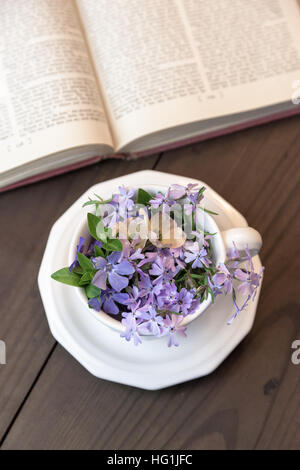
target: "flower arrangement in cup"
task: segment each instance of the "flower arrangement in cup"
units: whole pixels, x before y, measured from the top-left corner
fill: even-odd
[[[88,306],[97,311],[102,311],[109,315],[118,316],[124,328],[120,335],[128,341],[133,340],[135,345],[141,343],[144,335],[167,336],[167,346],[178,346],[180,336],[186,336],[186,321],[194,317],[201,305],[209,299],[213,301],[218,294],[231,294],[235,312],[227,323],[232,322],[255,296],[262,276],[262,270],[256,274],[248,247],[242,254],[233,244],[225,262],[217,262],[214,256],[213,243],[216,234],[206,231],[201,214],[218,215],[204,208],[205,187],[200,187],[196,184],[190,184],[186,187],[174,184],[164,192],[159,191],[152,194],[144,189],[120,187],[118,192],[108,200],[104,200],[99,196],[86,202],[83,206],[91,206],[95,209],[87,214],[89,237],[79,239],[74,260],[70,266],[61,269],[52,274],[52,278],[63,283],[84,289]],[[244,299],[241,305],[237,304],[236,289],[243,295]]]

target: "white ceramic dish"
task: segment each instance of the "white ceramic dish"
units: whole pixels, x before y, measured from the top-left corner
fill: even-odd
[[[140,185],[146,187],[152,180],[156,185],[185,184],[199,181],[184,177],[152,171],[142,171],[93,186],[74,203],[52,227],[39,273],[38,282],[50,328],[55,338],[87,369],[97,377],[143,388],[155,390],[198,377],[206,375],[214,370],[230,353],[251,329],[255,316],[259,293],[239,318],[229,327],[226,323],[234,311],[230,297],[219,296],[211,307],[207,310],[188,327],[188,337],[182,340],[179,348],[166,348],[166,338],[156,338],[155,342],[146,337],[138,347],[121,339],[116,331],[99,322],[97,318],[85,312],[74,294],[74,288],[56,282],[50,278],[51,273],[63,266],[68,265],[68,248],[75,229],[82,219],[82,205],[90,194],[96,193],[103,196],[117,189],[119,185],[132,186]],[[204,183],[207,188],[206,194],[207,208],[219,213],[217,217],[219,229],[223,231],[239,227],[247,227],[247,222],[234,208]],[[261,268],[260,257],[256,256],[252,259],[257,270]]]

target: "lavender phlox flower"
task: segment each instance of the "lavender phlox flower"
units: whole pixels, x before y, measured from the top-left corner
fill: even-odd
[[[240,314],[246,307],[251,296],[249,295],[244,301],[241,307],[238,306],[236,301],[235,294],[233,296],[233,303],[235,310],[234,314],[231,316],[227,322],[228,325],[232,324],[232,323]]]
[[[141,260],[145,258],[145,256],[142,252],[142,249],[140,248],[135,249],[129,241],[130,240],[126,240],[122,239],[121,241],[122,245],[122,249],[120,261],[126,259],[130,262],[134,262],[138,260]]]
[[[186,189],[184,186],[176,184],[174,184],[170,187],[169,194],[169,198],[173,200],[177,200],[183,198],[186,194]]]
[[[212,291],[213,292],[213,296],[216,297],[218,295],[222,294],[223,292],[222,288],[218,285],[216,285],[212,279],[208,276],[208,285]]]
[[[205,248],[201,248],[198,242],[195,242],[191,244],[187,244],[186,248],[185,257],[185,262],[188,263],[192,263],[192,267],[193,269],[198,268],[202,268],[203,266],[208,267],[213,262],[208,258],[207,254],[208,255],[207,251]]]
[[[184,316],[190,314],[190,310],[192,306],[193,298],[194,300],[195,290],[190,290],[190,291],[185,288],[182,288],[179,292],[178,294],[176,308],[174,311],[180,312]]]
[[[133,274],[135,270],[128,260],[124,260],[120,262],[121,252],[113,252],[106,259],[101,257],[92,258],[92,262],[96,270],[98,270],[93,279],[92,284],[98,287],[103,290],[106,290],[107,286],[106,285],[107,278],[112,288],[119,292],[123,289],[128,286],[129,281],[126,276]]]
[[[170,258],[165,256],[166,257],[158,257],[152,265],[151,269],[149,270],[149,274],[157,278],[154,281],[155,284],[160,282],[161,281],[168,281],[170,280],[176,275],[180,268],[176,268],[175,272],[171,270],[171,262]]]
[[[155,283],[157,284],[152,283],[150,276],[147,274],[142,272],[140,276],[140,281],[138,282],[138,286],[140,290],[139,293],[140,297],[142,297],[147,296],[148,300],[149,303],[153,303],[162,290],[162,283]]]
[[[184,210],[186,214],[186,215],[190,215],[194,212],[196,212],[197,206],[201,201],[203,199],[203,195],[202,193],[199,197],[199,189],[195,190],[195,188],[199,185],[195,184],[191,184],[187,186],[186,191],[186,192],[188,203],[184,204]]]
[[[166,211],[176,203],[176,202],[170,195],[171,189],[170,187],[165,195],[161,193],[157,193],[154,198],[149,201],[149,202],[153,209],[158,209],[161,205],[164,212],[165,209]]]
[[[76,249],[76,253],[75,258],[72,264],[70,265],[69,270],[71,273],[75,267],[78,266],[79,266],[78,260],[78,256],[77,254],[78,252],[82,253],[84,249],[84,243],[85,239],[84,237],[80,237],[80,239]]]
[[[168,347],[175,346],[179,346],[178,337],[179,336],[186,337],[186,327],[182,326],[180,326],[183,319],[183,315],[178,315],[174,314],[170,316],[168,314],[164,320],[164,333],[168,334],[169,337],[168,342]]]
[[[234,242],[233,243],[232,247],[230,247],[227,253],[227,260],[230,261],[239,260],[240,262],[240,255],[239,251],[236,246]]]
[[[144,253],[144,259],[138,263],[137,267],[141,267],[148,263],[152,263],[158,258],[158,254],[156,250],[155,252],[148,252]]]
[[[203,247],[208,248],[209,246],[209,241],[212,237],[212,235],[210,234],[206,234],[205,236],[203,232],[193,231],[190,233],[195,236],[199,245]]]
[[[194,298],[192,301],[191,306],[189,310],[188,315],[193,315],[198,309],[201,303],[201,298]]]
[[[110,228],[116,227],[116,224],[119,222],[120,218],[118,208],[118,203],[113,200],[102,208],[103,213],[99,214],[102,216],[102,221],[105,227]]]
[[[119,186],[119,192],[118,194],[114,194],[113,199],[114,202],[118,203],[119,208],[118,206],[119,211],[121,214],[125,214],[126,212],[127,211],[132,209],[134,205],[134,202],[132,198],[134,197],[135,192],[134,188],[131,188],[127,189],[123,186]]]
[[[189,183],[186,187],[186,194],[188,197],[193,194],[198,194],[199,190],[199,188],[198,183]]]
[[[141,320],[143,320],[143,323],[139,324],[138,327],[138,331],[143,334],[151,333],[155,336],[159,336],[162,334],[163,330],[164,321],[162,317],[163,316],[158,315],[156,310],[150,304],[148,311],[141,312],[138,312],[137,317]]]
[[[176,248],[169,248],[170,255],[172,256],[175,262],[181,269],[185,269],[186,263],[185,265],[184,258],[184,252],[183,247],[180,247]]]
[[[141,297],[144,295],[141,291],[137,286],[133,285],[133,286],[127,288],[128,297],[124,304],[130,306],[128,307],[135,309],[136,307],[137,309],[140,304]]]
[[[179,313],[179,312],[184,316],[188,315],[190,310],[195,293],[195,290],[191,290],[189,291],[185,288],[183,288],[178,292],[176,285],[173,283],[164,286],[162,290],[158,300],[158,304],[161,309],[168,310]]]
[[[220,288],[222,287],[224,292],[227,294],[232,293],[233,285],[233,274],[229,271],[224,263],[220,263],[217,268],[217,272],[213,277],[213,281],[214,285]]]
[[[177,288],[174,282],[170,283],[167,283],[163,284],[158,299],[158,305],[160,309],[167,310],[172,310],[178,312],[179,310],[179,306],[177,310],[177,306],[176,304],[179,294]]]
[[[119,313],[119,308],[115,302],[125,305],[129,297],[128,293],[119,293],[111,289],[106,289],[101,292],[100,297],[100,301],[96,298],[90,299],[88,303],[93,308],[98,311],[102,308],[105,313],[116,315]]]
[[[124,318],[122,319],[122,323],[125,327],[125,331],[120,334],[120,336],[126,339],[126,341],[130,341],[132,338],[136,346],[142,342],[137,327],[138,329],[138,324],[136,318],[133,314],[129,314]]]
[[[92,308],[97,311],[100,311],[101,307],[101,305],[100,301],[98,297],[95,297],[88,300],[88,305]]]
[[[250,266],[250,270],[244,270],[239,268],[234,271],[234,277],[238,279],[241,283],[238,287],[238,291],[242,293],[242,295],[250,295],[254,301],[256,293],[258,286],[259,288],[260,281],[262,276],[263,268],[257,274]]]

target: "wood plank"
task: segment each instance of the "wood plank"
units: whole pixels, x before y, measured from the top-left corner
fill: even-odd
[[[263,289],[253,330],[217,371],[205,378],[156,392],[145,391],[96,379],[87,372],[67,353],[59,346],[52,355],[3,444],[4,449],[201,449],[300,448],[300,408],[299,403],[300,367],[291,364],[291,345],[293,340],[300,339],[299,301],[297,279],[299,271],[298,252],[294,239],[297,226],[296,211],[299,198],[298,184],[300,141],[299,118],[293,118],[166,153],[159,162],[157,169],[202,179],[218,191],[242,212],[251,224],[262,233],[264,241],[262,259],[266,267]]]
[[[148,158],[129,162],[116,160],[103,162],[77,171],[26,187],[2,194],[0,198],[1,229],[0,238],[0,247],[2,271],[0,288],[1,306],[0,339],[5,341],[7,350],[7,365],[0,365],[0,441],[18,409],[21,405],[55,342],[50,333],[37,287],[37,276],[42,256],[50,229],[56,219],[89,187],[95,183],[143,169],[152,169],[158,158],[158,154]]]

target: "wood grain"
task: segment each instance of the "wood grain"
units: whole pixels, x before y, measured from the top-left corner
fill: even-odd
[[[0,200],[1,231],[0,236],[1,272],[0,295],[1,300],[0,323],[0,338],[6,342],[7,356],[7,364],[0,367],[0,441],[32,386],[55,343],[49,331],[37,286],[37,276],[43,253],[50,229],[57,218],[90,186],[96,183],[131,172],[153,167],[158,159],[158,155],[141,160],[129,162],[119,161],[110,162],[106,161],[93,166],[26,187],[2,194]]]
[[[294,339],[300,339],[300,322],[298,289],[299,269],[299,245],[296,236],[299,227],[297,214],[299,195],[300,118],[296,117],[166,153],[159,160],[157,169],[203,180],[219,192],[244,214],[250,224],[262,232],[264,243],[261,259],[266,267],[264,282],[256,320],[252,331],[220,367],[210,376],[156,392],[145,391],[97,379],[92,376],[58,344],[47,361],[53,342],[50,337],[34,281],[26,285],[27,276],[37,271],[49,228],[57,216],[87,187],[97,180],[93,168],[78,172],[77,177],[68,175],[51,182],[41,183],[40,188],[24,189],[17,195],[4,195],[5,202],[1,199],[3,220],[8,227],[8,248],[2,246],[2,256],[7,260],[16,252],[18,260],[13,258],[13,266],[3,281],[2,291],[10,293],[0,314],[4,317],[5,333],[10,335],[9,350],[17,369],[0,369],[0,385],[7,381],[6,404],[10,411],[2,411],[6,427],[29,387],[35,381],[3,442],[2,449],[286,449],[300,449],[300,367],[291,363],[291,345]],[[150,168],[158,161],[154,158],[128,164],[112,162],[101,163],[97,169],[103,180],[111,177],[110,171],[125,173],[137,165]],[[16,237],[24,224],[24,244],[31,260],[22,259],[23,271],[18,271],[22,254],[22,237]],[[36,223],[35,215],[45,197],[44,213]],[[17,211],[19,203],[24,209],[17,213],[17,222],[12,221],[11,211]],[[5,409],[5,400],[1,393],[0,410]],[[40,247],[32,238],[35,233],[39,238]],[[9,286],[17,281],[16,293]],[[33,347],[31,340],[34,331],[36,339]],[[19,312],[23,305],[24,318]]]

